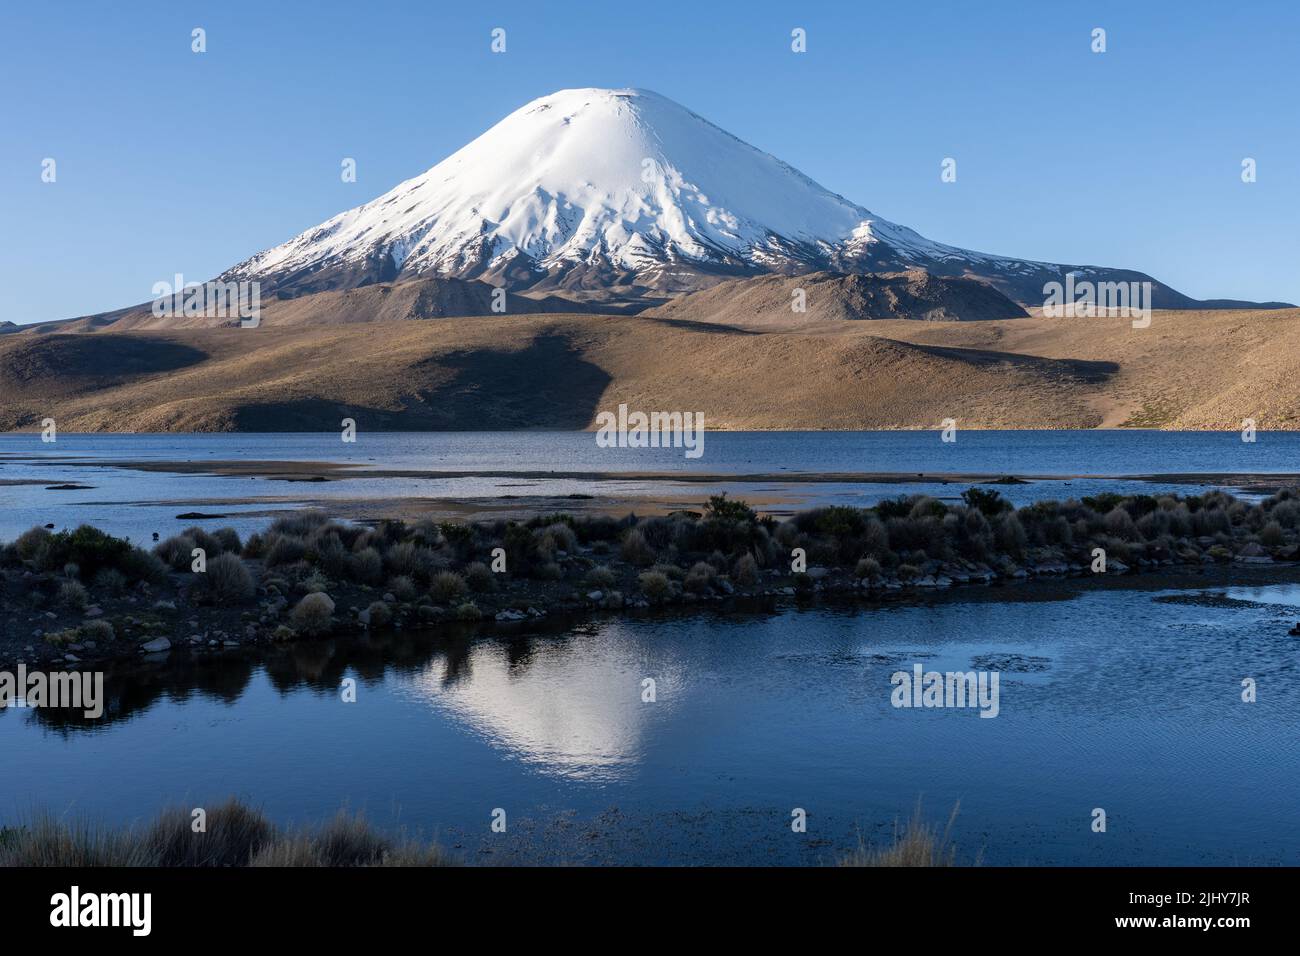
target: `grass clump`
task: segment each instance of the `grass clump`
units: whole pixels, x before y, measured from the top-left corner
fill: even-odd
[[[276,828],[261,811],[233,798],[197,816],[196,808],[174,807],[163,810],[148,825],[117,828],[98,826],[77,820],[67,821],[46,813],[38,815],[31,823],[0,829],[0,867],[220,867],[279,866],[310,867],[433,866],[455,865],[455,861],[437,845],[390,837],[374,828],[360,816],[343,813],[320,827],[288,829]]]
[[[414,582],[409,575],[400,575],[389,580],[388,585],[388,590],[398,601],[407,602],[414,600],[419,593]]]
[[[592,588],[606,588],[612,586],[617,580],[617,574],[607,566],[599,565],[590,569],[585,577],[585,583]]]
[[[955,805],[943,830],[939,831],[935,825],[926,823],[922,817],[919,802],[912,817],[902,829],[895,820],[893,842],[888,846],[876,848],[864,845],[842,858],[839,865],[850,867],[951,867],[955,865],[956,850],[950,838],[960,805]]]
[[[696,593],[705,593],[711,591],[716,572],[713,566],[707,562],[701,561],[694,564],[686,575],[683,586],[686,590]]]
[[[95,619],[84,623],[77,628],[78,640],[84,642],[93,642],[97,644],[110,643],[116,639],[116,632],[111,622],[101,619]]]
[[[668,577],[660,571],[650,570],[641,573],[638,577],[638,583],[643,593],[652,601],[660,601],[671,594],[672,586]]]
[[[225,552],[207,560],[205,573],[197,576],[196,598],[215,605],[245,605],[252,600],[256,592],[256,586],[251,574],[238,553]]]
[[[193,538],[182,534],[169,537],[158,544],[154,549],[154,554],[173,570],[186,571],[190,569],[193,560],[192,551],[197,545]]]
[[[758,563],[752,554],[747,553],[743,555],[736,561],[733,569],[732,576],[739,584],[746,586],[752,586],[758,582]]]
[[[472,622],[480,620],[483,616],[482,612],[474,602],[466,602],[461,604],[455,609],[454,616],[458,621],[467,622]]]
[[[60,584],[57,597],[58,602],[61,606],[78,611],[83,611],[88,606],[89,598],[87,589],[76,580],[66,580]]]
[[[450,603],[462,597],[467,591],[466,579],[454,571],[441,571],[434,575],[430,582],[429,594],[438,603]]]
[[[465,569],[465,580],[470,590],[476,593],[488,593],[496,590],[496,582],[492,571],[483,562],[471,562]]]
[[[333,615],[336,603],[325,592],[312,592],[303,597],[294,608],[290,615],[293,626],[300,632],[310,636],[315,636],[326,633],[333,628]]]
[[[642,532],[636,528],[632,528],[625,534],[620,549],[620,554],[623,560],[635,566],[645,567],[653,564],[657,557],[655,550],[648,544]]]

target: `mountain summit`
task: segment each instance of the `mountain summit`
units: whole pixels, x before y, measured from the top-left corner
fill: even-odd
[[[649,298],[706,287],[725,277],[772,273],[799,274],[815,271],[882,272],[921,268],[935,274],[980,277],[1023,304],[1042,304],[1044,283],[1063,280],[1067,272],[1099,281],[1152,281],[1156,308],[1202,305],[1138,272],[1036,262],[982,254],[931,241],[828,190],[784,162],[748,144],[666,97],[646,90],[568,89],[531,101],[425,173],[229,270],[221,279],[260,279],[264,294],[295,295],[433,275],[483,279],[519,292],[560,291],[576,297]]]

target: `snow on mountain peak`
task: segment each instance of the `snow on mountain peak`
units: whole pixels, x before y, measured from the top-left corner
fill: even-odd
[[[787,244],[831,245],[871,234],[871,213],[822,187],[778,159],[747,144],[666,97],[645,89],[566,89],[532,101],[423,174],[252,259],[231,272],[247,275],[316,269],[331,264],[388,261],[390,271],[412,274],[435,272],[461,274],[523,253],[542,271],[559,263],[588,263],[598,258],[631,272],[672,261],[756,263],[768,256],[781,257]]]
[[[226,271],[222,279],[259,279],[264,294],[291,295],[427,276],[484,279],[518,292],[562,292],[571,296],[643,301],[711,285],[721,277],[762,273],[887,272],[920,267],[937,275],[981,277],[1023,304],[1042,300],[1046,282],[1059,280],[1070,267],[983,254],[933,242],[826,189],[781,160],[746,143],[666,97],[648,90],[580,88],[559,91],[530,102],[424,173]],[[1158,295],[1170,308],[1191,300],[1161,286]],[[1139,273],[1086,267],[1103,276],[1150,278]]]

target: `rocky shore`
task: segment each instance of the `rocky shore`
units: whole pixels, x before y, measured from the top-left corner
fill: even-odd
[[[191,528],[146,550],[86,526],[68,532],[36,527],[0,548],[0,666],[88,667],[95,662],[184,651],[191,654],[384,629],[435,629],[455,625],[509,626],[550,616],[639,610],[753,598],[804,600],[823,594],[856,594],[871,600],[906,600],[911,595],[957,586],[1217,565],[1274,565],[1300,561],[1300,496],[1286,488],[1255,504],[1215,491],[1201,496],[1099,496],[1014,509],[995,490],[970,488],[959,505],[913,495],[866,508],[834,507],[808,510],[783,521],[758,515],[746,503],[714,496],[703,510],[647,518],[551,515],[525,521],[347,524],[319,512],[302,512],[278,519],[265,531],[242,542],[232,529]]]

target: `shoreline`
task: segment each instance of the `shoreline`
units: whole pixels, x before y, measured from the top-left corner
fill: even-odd
[[[718,607],[730,613],[845,597],[877,606],[966,589],[1024,583],[1134,580],[1238,569],[1244,579],[1270,572],[1294,580],[1300,563],[1300,499],[1288,491],[1254,505],[1217,491],[1192,498],[1109,495],[1013,508],[994,491],[973,486],[956,506],[917,494],[862,509],[839,506],[811,509],[780,522],[724,495],[712,497],[703,514],[680,511],[657,517],[564,515],[486,522],[381,521],[373,525],[342,525],[323,512],[293,512],[242,543],[230,528],[211,532],[196,526],[146,551],[89,528],[55,534],[37,527],[0,549],[0,589],[6,614],[0,630],[0,667],[57,665],[77,668],[181,651],[203,657],[238,649],[367,633],[506,627],[549,620],[578,621],[599,613],[633,614]],[[190,555],[204,551],[207,569],[194,574]]]
[[[723,472],[634,470],[616,471],[521,469],[450,469],[382,468],[336,461],[257,459],[233,459],[202,461],[85,457],[52,458],[44,455],[17,455],[0,452],[0,464],[6,461],[88,468],[106,467],[178,475],[201,474],[214,477],[259,478],[297,482],[316,482],[351,479],[423,479],[514,478],[527,480],[616,481],[658,481],[697,484],[788,482],[802,484],[901,484],[919,482],[994,486],[1057,481],[1135,481],[1166,484],[1215,485],[1269,491],[1300,484],[1300,472],[1214,471],[1114,474],[1076,472],[1043,474],[1006,472],[790,471]],[[0,480],[0,484],[47,484],[54,479]]]
[[[911,606],[938,600],[969,600],[977,594],[981,600],[1004,602],[1052,600],[1065,594],[1065,589],[1118,589],[1147,591],[1221,589],[1300,583],[1300,561],[1252,567],[1239,580],[1221,580],[1228,567],[1165,566],[1098,576],[1083,572],[1030,574],[1023,578],[1008,577],[941,586],[906,584],[895,590],[856,587],[851,581],[831,580],[809,595],[785,593],[794,588],[778,587],[756,592],[709,596],[646,607],[629,605],[614,610],[594,604],[558,604],[550,611],[515,619],[497,619],[494,614],[475,621],[442,620],[431,622],[414,620],[401,611],[393,624],[376,631],[363,626],[335,628],[326,638],[298,638],[287,641],[257,638],[234,641],[175,641],[164,651],[149,654],[127,644],[102,648],[108,653],[79,652],[75,670],[101,664],[112,667],[226,659],[231,655],[305,646],[321,639],[361,642],[384,641],[404,636],[427,639],[508,636],[530,627],[562,632],[574,626],[615,618],[642,620],[704,614],[742,617],[757,614],[778,614],[793,607],[802,610],[821,608],[867,612],[893,606]],[[33,664],[29,658],[11,655],[0,645],[0,670],[11,670],[19,663]]]

